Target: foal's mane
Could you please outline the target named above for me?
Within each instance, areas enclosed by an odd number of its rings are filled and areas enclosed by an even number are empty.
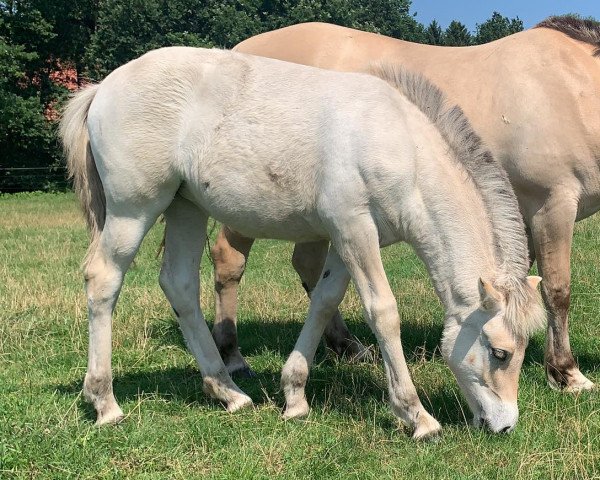
[[[551,16],[536,25],[534,28],[547,28],[556,30],[576,40],[590,44],[596,47],[593,55],[596,57],[600,56],[600,22],[589,19],[583,19],[573,15],[563,15],[559,16]]]
[[[481,139],[473,129],[461,108],[456,105],[448,105],[445,94],[422,75],[408,71],[397,65],[379,64],[371,68],[371,73],[385,81],[398,90],[425,114],[438,130],[453,151],[455,160],[464,168],[481,195],[492,228],[495,252],[502,272],[494,282],[495,286],[505,293],[507,301],[505,320],[517,336],[526,337],[546,319],[537,294],[527,286],[524,280],[529,270],[529,256],[524,224],[514,192],[504,169],[484,145]],[[527,321],[523,321],[523,315],[530,317]]]

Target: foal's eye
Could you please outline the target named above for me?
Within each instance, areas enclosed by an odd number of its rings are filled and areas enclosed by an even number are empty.
[[[505,350],[496,348],[492,348],[491,351],[493,356],[497,359],[503,361],[507,359],[508,357],[508,352]]]

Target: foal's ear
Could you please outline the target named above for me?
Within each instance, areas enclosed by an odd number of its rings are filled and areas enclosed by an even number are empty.
[[[538,276],[527,276],[526,280],[528,285],[532,290],[536,290],[539,284],[542,280],[542,277]]]
[[[491,283],[487,281],[480,277],[479,282],[479,290],[481,301],[482,308],[485,310],[490,311],[499,309],[502,301],[502,297],[501,293],[496,290]]]

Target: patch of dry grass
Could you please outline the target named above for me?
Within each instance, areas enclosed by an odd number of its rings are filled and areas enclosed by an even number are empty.
[[[542,369],[543,335],[532,339],[522,373],[520,397],[521,419],[514,434],[496,437],[467,427],[469,414],[451,374],[438,354],[443,312],[422,265],[406,245],[384,249],[383,256],[403,322],[402,337],[410,369],[424,404],[443,422],[444,436],[436,443],[416,444],[396,422],[385,403],[385,377],[379,361],[352,365],[320,349],[306,390],[313,409],[305,421],[282,422],[279,371],[298,336],[308,303],[290,264],[292,245],[274,242],[257,242],[240,291],[239,324],[241,349],[259,376],[237,382],[255,401],[257,408],[230,415],[201,392],[201,378],[158,285],[159,260],[155,256],[162,226],[156,226],[146,239],[127,278],[114,319],[114,370],[116,395],[128,418],[120,427],[94,428],[92,411],[82,400],[80,390],[86,366],[87,328],[83,283],[78,267],[87,247],[87,237],[72,195],[38,194],[0,197],[0,478],[105,478],[109,477],[192,478],[502,478],[585,479],[600,478],[600,401],[596,392],[573,397],[548,389]],[[596,254],[600,217],[577,225],[573,261],[573,311],[571,319],[571,342],[584,372],[597,382],[600,353],[600,260]],[[356,291],[350,289],[341,308],[344,316],[365,345],[375,341],[364,323]],[[205,256],[202,268],[202,306],[210,322],[214,317],[211,265]]]

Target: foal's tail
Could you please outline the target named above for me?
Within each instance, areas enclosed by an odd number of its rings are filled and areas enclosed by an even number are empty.
[[[67,162],[69,177],[73,179],[74,188],[84,214],[91,237],[91,241],[84,265],[85,265],[94,251],[104,226],[106,211],[106,204],[103,186],[97,170],[90,146],[87,125],[87,117],[90,106],[97,92],[99,85],[90,85],[75,94],[68,103],[63,113],[59,128],[59,132],[62,142]]]

